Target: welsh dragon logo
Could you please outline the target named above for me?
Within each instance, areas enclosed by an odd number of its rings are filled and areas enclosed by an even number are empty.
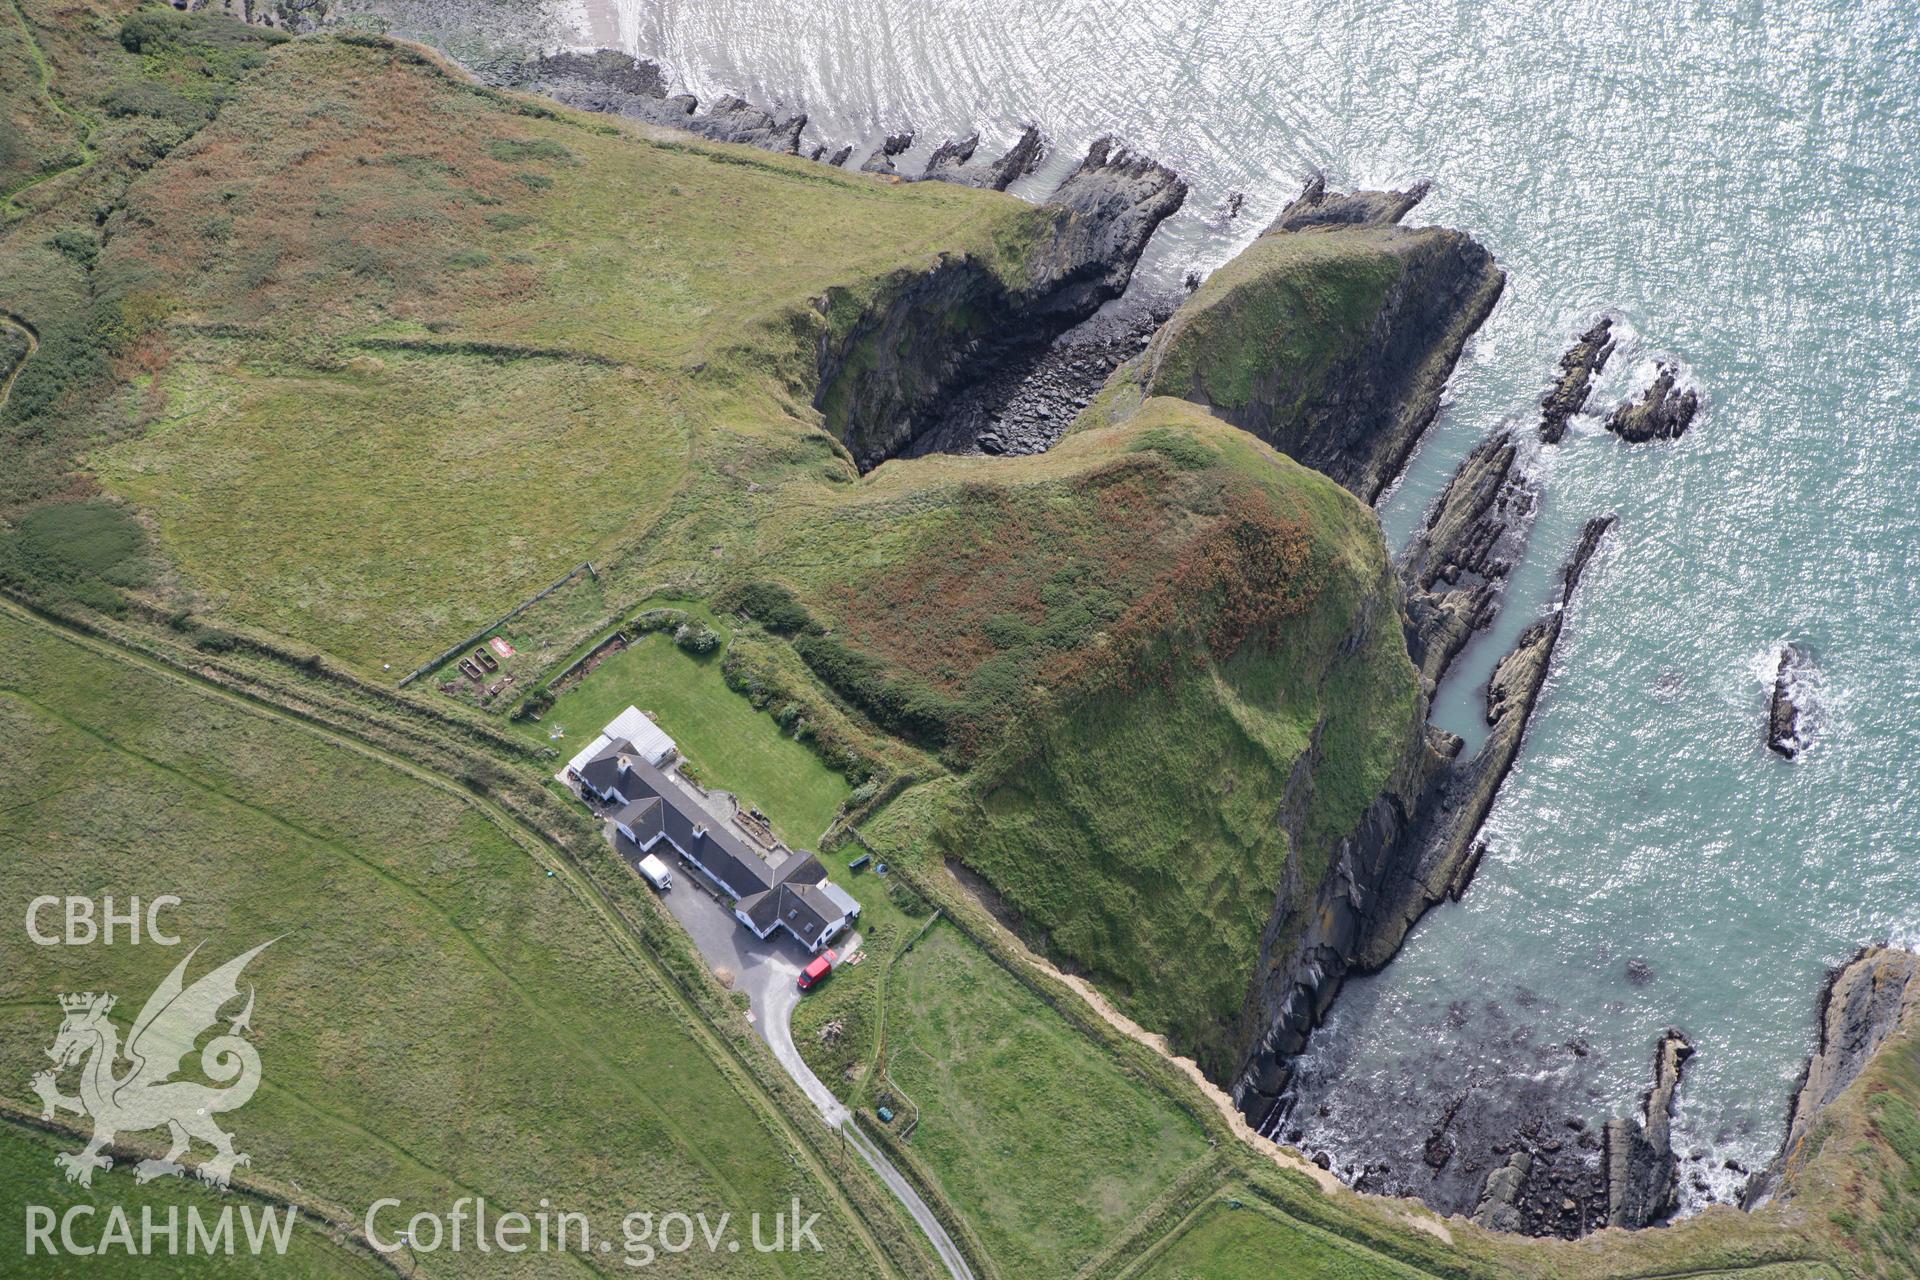
[[[219,1020],[220,1011],[241,996],[237,980],[248,962],[271,944],[271,939],[185,986],[184,974],[198,947],[180,962],[145,1001],[122,1051],[117,1028],[108,1020],[117,998],[107,993],[59,996],[65,1017],[47,1056],[57,1065],[34,1076],[31,1085],[42,1101],[43,1120],[62,1110],[92,1117],[95,1132],[83,1150],[54,1157],[70,1181],[90,1186],[94,1169],[111,1169],[113,1161],[102,1152],[122,1134],[166,1127],[171,1141],[164,1158],[141,1160],[134,1171],[137,1184],[186,1172],[183,1159],[195,1138],[215,1149],[193,1171],[204,1181],[225,1188],[236,1166],[251,1162],[215,1120],[216,1114],[240,1108],[252,1097],[262,1076],[258,1052],[240,1033],[250,1029],[254,992],[249,988],[245,1007],[200,1052],[200,1066],[206,1077],[222,1087],[172,1079],[201,1036]],[[58,1083],[60,1072],[79,1066],[78,1097],[62,1095]]]

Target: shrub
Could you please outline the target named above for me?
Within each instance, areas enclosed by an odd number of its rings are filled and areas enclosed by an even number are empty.
[[[1200,470],[1217,463],[1220,457],[1214,450],[1189,436],[1159,426],[1145,431],[1132,445],[1130,451],[1135,452],[1149,451],[1161,455],[1180,470]]]
[[[204,122],[211,114],[209,108],[195,102],[165,85],[145,79],[124,82],[115,86],[106,96],[104,104],[107,115],[115,117],[144,116],[162,119],[184,126],[193,126]]]
[[[98,241],[91,233],[75,229],[67,229],[54,234],[51,243],[56,250],[83,267],[91,267],[98,253]]]
[[[636,634],[645,634],[662,631],[675,631],[692,620],[691,615],[680,609],[661,608],[644,611],[636,616],[629,625]]]
[[[106,612],[118,612],[125,604],[117,588],[142,586],[151,579],[144,532],[123,507],[103,500],[49,504],[27,512],[14,530],[0,536],[0,580],[33,597],[75,602]]]
[[[787,588],[776,583],[761,581],[746,584],[722,595],[723,607],[743,613],[775,632],[785,634],[818,630],[806,609]]]
[[[793,641],[796,652],[823,681],[861,709],[881,727],[917,743],[937,749],[945,747],[953,738],[963,712],[956,702],[939,694],[918,677],[890,674],[876,657],[849,647],[833,637],[806,634]]]
[[[722,639],[713,629],[698,621],[689,621],[678,626],[674,632],[674,641],[681,649],[696,656],[709,654],[719,647]]]

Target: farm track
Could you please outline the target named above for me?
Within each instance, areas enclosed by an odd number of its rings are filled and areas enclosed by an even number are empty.
[[[40,175],[7,192],[0,202],[0,220],[17,209],[17,198],[25,192],[92,165],[96,156],[92,143],[93,126],[90,122],[61,103],[53,88],[53,69],[35,35],[20,0],[11,0],[10,7],[19,26],[31,58],[37,69],[41,90],[52,109],[72,125],[77,134],[80,156],[73,163]]]
[[[0,411],[4,411],[14,385],[27,362],[39,349],[39,337],[33,326],[23,318],[10,312],[0,311],[0,326],[20,332],[26,340],[27,349],[20,359],[7,374],[4,382],[0,384]]]

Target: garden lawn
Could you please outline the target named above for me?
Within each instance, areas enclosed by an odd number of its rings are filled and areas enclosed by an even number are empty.
[[[811,748],[783,733],[775,721],[729,687],[721,671],[722,650],[696,658],[677,647],[669,633],[651,633],[603,661],[589,676],[562,695],[537,723],[520,722],[544,742],[555,728],[564,728],[567,736],[551,743],[568,756],[595,735],[626,706],[633,705],[648,713],[675,741],[704,784],[736,793],[743,807],[760,807],[790,844],[809,847],[818,842],[852,788],[844,777],[829,768]]]
[[[1210,1152],[1199,1124],[1167,1097],[1129,1074],[950,924],[941,923],[894,968],[888,987],[887,1064],[894,1085],[911,1099],[902,1115],[921,1117],[909,1145],[951,1203],[962,1205],[1003,1276],[1020,1280],[1070,1276],[1119,1233],[1187,1167]]]
[[[243,979],[258,995],[251,1024],[264,1069],[259,1094],[227,1118],[255,1173],[361,1216],[377,1197],[398,1197],[405,1215],[482,1195],[497,1212],[534,1210],[542,1199],[587,1215],[604,1236],[633,1208],[768,1214],[798,1198],[820,1216],[821,1253],[696,1253],[675,1262],[691,1274],[841,1276],[875,1270],[828,1195],[790,1159],[791,1140],[722,1067],[655,974],[622,948],[595,913],[473,798],[201,689],[0,614],[0,815],[0,910],[16,927],[0,935],[0,1077],[25,1087],[60,1025],[59,991],[112,991],[123,1030],[189,945],[205,944],[191,975],[274,938]],[[35,947],[18,926],[32,897],[47,893],[181,898],[164,920],[186,945]],[[437,1254],[442,1275],[504,1274],[500,1254]],[[549,1271],[624,1273],[618,1248],[607,1258],[549,1262]],[[0,1221],[21,1222],[23,1188],[0,1183]]]

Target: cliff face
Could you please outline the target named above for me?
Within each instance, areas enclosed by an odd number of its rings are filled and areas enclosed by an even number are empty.
[[[1440,393],[1466,341],[1491,311],[1505,280],[1488,251],[1461,232],[1436,227],[1406,228],[1397,224],[1424,191],[1329,194],[1316,182],[1247,250],[1211,276],[1149,346],[1143,370],[1146,393],[1187,397],[1336,480],[1370,503],[1393,477],[1437,411]]]
[[[827,428],[845,443],[863,470],[901,452],[938,418],[944,398],[960,384],[981,376],[1012,351],[1041,347],[1125,289],[1142,251],[1160,223],[1183,203],[1187,186],[1170,169],[1101,140],[1040,208],[1037,229],[1028,245],[1013,247],[1003,263],[945,256],[923,273],[901,273],[867,299],[829,298],[822,305],[829,321],[818,351],[816,406],[825,414]]]
[[[1488,739],[1471,759],[1458,760],[1459,741],[1419,724],[1389,785],[1369,807],[1361,824],[1339,845],[1333,873],[1321,883],[1308,910],[1281,900],[1260,957],[1260,983],[1252,997],[1260,1033],[1244,1055],[1233,1085],[1234,1098],[1256,1128],[1270,1120],[1291,1078],[1291,1065],[1350,972],[1375,972],[1388,962],[1425,911],[1441,900],[1464,893],[1484,849],[1474,839],[1519,751],[1529,717],[1549,672],[1553,652],[1580,577],[1614,518],[1590,520],[1567,562],[1557,605],[1527,629],[1496,667],[1487,690]],[[1455,495],[1463,503],[1470,488]]]
[[[1875,945],[1867,948],[1831,976],[1820,1003],[1818,1044],[1791,1107],[1786,1135],[1778,1158],[1748,1186],[1744,1201],[1750,1209],[1778,1193],[1790,1193],[1792,1183],[1819,1150],[1815,1132],[1825,1112],[1848,1090],[1891,1039],[1920,1034],[1920,955],[1910,951]]]

